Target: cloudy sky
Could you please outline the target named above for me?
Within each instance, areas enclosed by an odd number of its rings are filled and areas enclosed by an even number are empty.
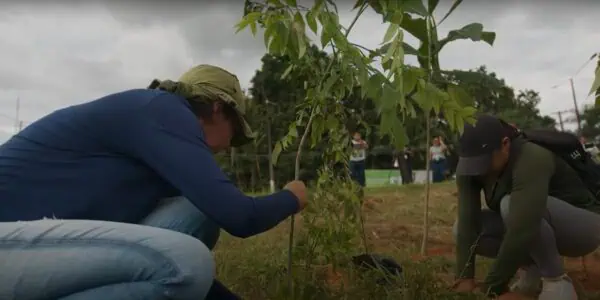
[[[174,1],[167,5],[156,1],[129,1],[125,4],[101,0],[80,4],[52,1],[56,4],[43,4],[39,1],[3,2],[0,8],[0,141],[14,132],[17,98],[21,102],[19,117],[26,125],[57,108],[88,101],[108,93],[145,86],[154,78],[175,78],[193,64],[208,63],[222,66],[237,74],[244,86],[248,86],[251,77],[260,64],[260,59],[265,51],[261,37],[254,39],[249,32],[234,33],[233,26],[242,15],[243,1]],[[576,73],[594,52],[600,52],[600,31],[597,23],[600,18],[600,1],[584,1],[504,1],[504,6],[490,1],[466,1],[441,27],[442,34],[472,22],[482,22],[487,29],[498,33],[494,47],[470,42],[458,42],[445,48],[441,58],[442,67],[468,69],[485,65],[517,89],[535,89],[542,95],[541,111],[546,114],[573,107],[568,78]],[[379,17],[369,11],[359,22],[350,38],[355,42],[374,49],[379,44],[386,30]],[[589,63],[575,78],[575,86],[580,103],[588,103],[593,100],[586,95],[591,83],[595,63]],[[348,7],[341,6],[341,20],[347,24],[353,16]],[[443,14],[451,2],[443,0],[438,13]]]

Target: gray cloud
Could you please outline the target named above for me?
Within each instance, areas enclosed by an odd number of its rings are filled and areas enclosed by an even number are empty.
[[[235,33],[233,26],[242,15],[242,1],[177,1],[169,3],[162,1],[108,1],[83,4],[67,3],[42,4],[32,1],[15,4],[0,3],[0,47],[3,51],[0,61],[0,114],[0,128],[12,128],[14,121],[8,118],[14,114],[17,96],[21,99],[21,118],[26,121],[32,121],[57,108],[94,99],[108,93],[147,85],[152,78],[176,78],[190,66],[200,63],[217,64],[237,73],[243,85],[247,86],[256,69],[260,67],[260,59],[265,51],[261,35],[254,39],[249,32]],[[600,17],[600,1],[582,1],[577,4],[553,1],[504,1],[480,1],[465,3],[440,27],[440,35],[472,22],[481,22],[489,30],[496,31],[498,35],[494,48],[485,44],[462,41],[449,45],[440,56],[443,68],[474,68],[484,64],[517,89],[531,88],[540,91],[543,98],[541,109],[547,113],[573,107],[567,80],[592,53],[599,51],[600,33],[595,25]],[[371,48],[377,47],[386,29],[379,16],[369,11],[357,24],[351,38],[355,42]],[[583,101],[591,84],[594,64],[589,64],[575,80],[578,98]],[[340,2],[341,20],[347,25],[353,15],[349,11],[350,2]],[[441,1],[438,20],[448,7],[449,1]]]

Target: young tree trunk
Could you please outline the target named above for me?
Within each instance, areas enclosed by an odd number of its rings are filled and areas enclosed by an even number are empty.
[[[272,142],[271,125],[272,127],[271,121],[271,117],[269,116],[269,112],[267,112],[267,137],[268,149],[269,171],[269,182],[270,192],[273,193],[275,192],[274,168],[272,160]]]
[[[431,139],[431,120],[429,114],[427,114],[426,121],[426,145],[427,143],[426,152],[426,170],[425,193],[424,209],[423,224],[423,235],[421,247],[421,255],[427,255],[427,245],[429,233],[429,208],[431,177],[430,173],[431,171],[430,147]]]
[[[292,215],[290,219],[290,228],[288,246],[288,275],[288,287],[291,299],[295,299],[294,297],[293,282],[292,261],[293,255],[294,235],[295,227],[295,215]],[[295,180],[300,180],[300,166],[301,158],[303,147],[306,142],[313,120],[316,113],[316,106],[311,111],[311,113],[298,146],[298,150],[296,154],[295,165]]]

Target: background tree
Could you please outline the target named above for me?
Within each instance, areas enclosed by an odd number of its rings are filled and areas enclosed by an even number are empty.
[[[600,107],[589,105],[587,106],[585,106],[581,116],[582,122],[582,131],[581,135],[585,137],[590,141],[598,141],[600,138]]]

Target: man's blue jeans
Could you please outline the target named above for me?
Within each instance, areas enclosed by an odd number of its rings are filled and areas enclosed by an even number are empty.
[[[366,165],[364,160],[360,161],[350,161],[350,167],[351,175],[352,179],[356,181],[361,187],[365,187],[366,185],[366,178],[365,173]]]
[[[220,229],[208,219],[185,198],[178,197],[164,200],[159,207],[138,225],[100,221],[47,219],[35,221],[0,223],[0,299],[35,300],[50,299],[73,300],[129,300],[134,299],[155,300],[164,299],[199,300],[205,298],[214,281],[215,263],[210,249],[214,246],[219,236]]]
[[[440,159],[438,160],[432,160],[431,163],[431,167],[433,174],[433,179],[432,177],[434,183],[443,182],[446,178],[446,173],[445,175],[446,169],[446,160],[444,159]]]

